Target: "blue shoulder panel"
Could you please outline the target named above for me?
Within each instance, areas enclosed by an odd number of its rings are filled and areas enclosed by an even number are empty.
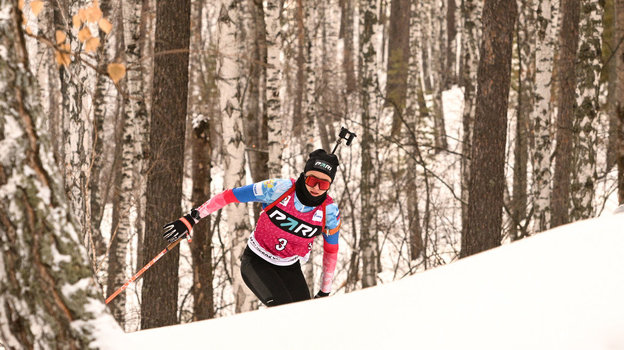
[[[272,179],[233,189],[233,193],[240,202],[258,202],[266,204],[270,204],[276,200],[289,189],[292,187],[292,183],[290,179]]]

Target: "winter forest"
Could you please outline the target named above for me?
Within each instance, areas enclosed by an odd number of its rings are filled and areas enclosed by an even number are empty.
[[[99,318],[110,314],[125,332],[221,317],[264,308],[243,282],[239,272],[240,257],[262,208],[256,204],[231,204],[195,225],[191,241],[183,240],[106,306],[103,301],[166,247],[161,227],[225,190],[269,179],[298,177],[310,152],[318,148],[333,150],[342,126],[357,134],[353,144],[336,148],[341,166],[329,192],[341,209],[340,249],[332,295],[391,282],[568,223],[600,215],[606,209],[624,201],[624,0],[216,0],[0,0],[0,348],[87,348]],[[312,296],[318,290],[322,245],[316,240],[309,263],[302,265]]]

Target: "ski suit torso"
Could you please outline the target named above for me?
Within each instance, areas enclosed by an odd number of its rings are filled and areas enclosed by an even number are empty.
[[[259,218],[256,227],[249,240],[248,245],[252,251],[264,259],[276,265],[290,265],[299,260],[307,261],[315,237],[321,234],[326,224],[327,206],[333,204],[333,200],[328,195],[324,203],[316,207],[306,207],[307,211],[301,211],[296,208],[295,202],[297,201],[294,189],[294,180],[291,180],[291,187],[274,202],[265,207]]]

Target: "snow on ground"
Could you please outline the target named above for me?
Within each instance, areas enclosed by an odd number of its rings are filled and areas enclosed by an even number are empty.
[[[275,349],[384,349],[401,348],[442,349],[576,349],[609,350],[624,349],[624,212],[568,225],[388,284],[347,294],[236,315],[229,317],[131,333],[112,339],[109,348],[117,348],[120,343],[126,348],[173,349]]]

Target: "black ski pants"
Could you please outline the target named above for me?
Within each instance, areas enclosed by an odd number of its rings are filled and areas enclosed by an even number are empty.
[[[278,266],[270,263],[261,258],[247,247],[244,252],[241,259],[241,274],[245,283],[250,289],[260,300],[265,305],[270,307],[310,299],[310,294],[299,262],[288,266]]]

